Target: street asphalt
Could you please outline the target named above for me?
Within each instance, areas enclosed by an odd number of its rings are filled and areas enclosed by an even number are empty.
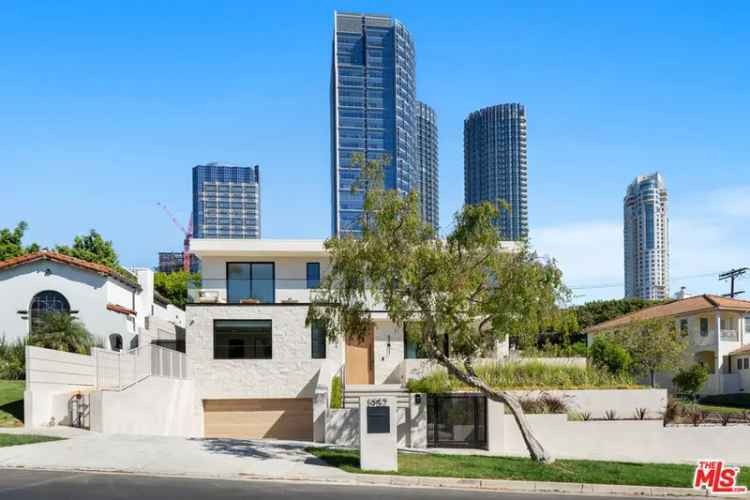
[[[140,500],[199,499],[223,500],[228,499],[304,499],[309,500],[338,498],[363,500],[404,499],[448,499],[453,500],[501,498],[506,500],[571,499],[572,495],[506,493],[433,489],[306,484],[291,482],[241,481],[192,479],[142,476],[129,474],[108,474],[0,469],[0,499],[46,499],[63,500],[136,499]],[[585,496],[589,500],[607,497]]]

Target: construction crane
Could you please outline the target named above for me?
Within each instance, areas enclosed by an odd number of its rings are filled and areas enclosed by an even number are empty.
[[[169,216],[175,226],[184,234],[183,247],[183,270],[189,273],[191,269],[190,262],[190,240],[192,236],[193,227],[192,212],[188,222],[187,229],[181,224],[178,221],[172,212],[163,204],[157,201],[157,205],[162,208],[165,213]]]

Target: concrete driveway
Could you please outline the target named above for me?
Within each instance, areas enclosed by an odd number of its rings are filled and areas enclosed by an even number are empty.
[[[61,429],[41,429],[30,433],[67,436],[66,440],[0,448],[0,468],[15,467],[72,470],[113,471],[221,478],[244,477],[327,478],[343,477],[349,474],[335,468],[326,466],[318,459],[303,450],[309,443],[285,441],[186,438],[170,437],[122,435],[109,435]]]

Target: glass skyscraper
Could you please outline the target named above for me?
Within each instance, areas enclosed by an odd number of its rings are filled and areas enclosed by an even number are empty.
[[[259,166],[251,167],[228,166],[213,163],[205,165],[201,165],[193,167],[193,237],[198,238],[261,238],[260,216],[260,197]]]
[[[368,160],[384,160],[384,187],[406,193],[418,188],[417,153],[415,58],[415,49],[410,34],[402,23],[387,16],[337,12],[334,16],[334,34],[331,85],[331,128],[332,230],[334,234],[358,233],[363,204],[363,192],[351,192],[351,186],[360,176],[359,166],[352,164],[352,156],[359,152]]]
[[[437,230],[439,226],[439,196],[438,189],[439,185],[438,164],[438,140],[437,119],[435,111],[421,101],[417,101],[417,134],[418,154],[417,161],[422,220],[430,224]]]
[[[667,192],[664,178],[658,173],[639,176],[628,186],[623,202],[624,214],[624,249],[625,297],[638,297],[646,299],[665,299],[669,297],[669,260],[668,241]]]
[[[475,204],[486,201],[493,202],[504,200],[511,210],[501,210],[497,225],[502,237],[508,240],[525,240],[528,236],[527,160],[526,153],[526,115],[524,106],[516,103],[491,106],[471,113],[464,121],[465,204]]]

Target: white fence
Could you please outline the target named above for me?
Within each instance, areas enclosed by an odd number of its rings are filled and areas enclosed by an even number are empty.
[[[116,352],[99,349],[95,349],[91,352],[95,359],[96,371],[96,383],[97,389],[110,390],[122,390],[150,376],[154,376],[181,379],[187,378],[187,358],[183,353],[152,344],[147,344],[125,352]]]

